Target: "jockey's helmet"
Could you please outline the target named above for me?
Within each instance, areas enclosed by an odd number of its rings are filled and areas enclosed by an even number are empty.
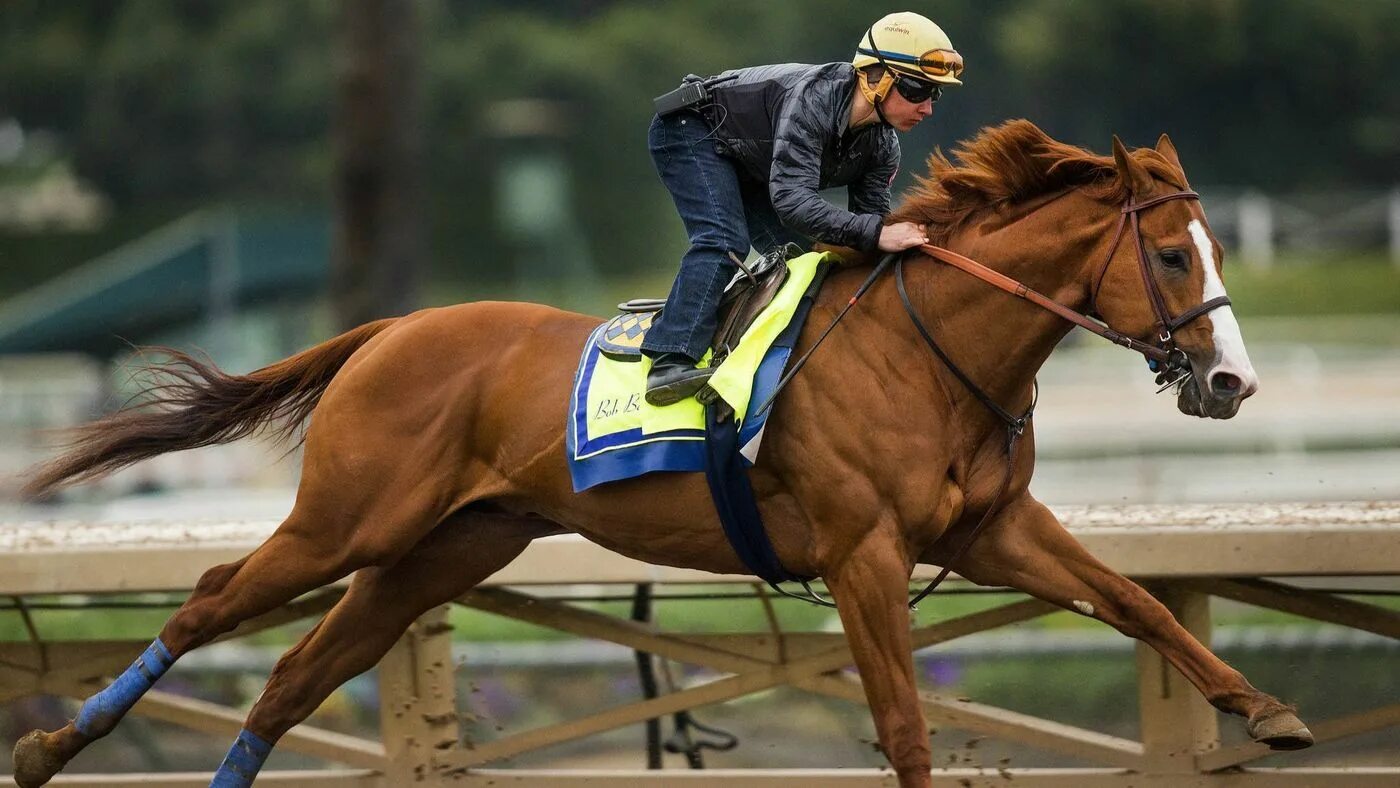
[[[858,69],[874,65],[885,66],[886,72],[876,86],[868,86],[863,79],[858,81],[862,91],[873,103],[877,103],[887,95],[897,75],[945,85],[961,85],[960,76],[963,70],[963,58],[956,51],[946,33],[936,23],[921,15],[907,11],[888,14],[873,24],[860,39],[852,64]]]

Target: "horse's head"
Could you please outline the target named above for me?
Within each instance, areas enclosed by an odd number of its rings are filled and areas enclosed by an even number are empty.
[[[1222,248],[1209,228],[1198,198],[1171,198],[1189,189],[1174,146],[1164,133],[1154,149],[1131,153],[1114,137],[1114,161],[1120,178],[1131,194],[1126,205],[1143,207],[1126,210],[1118,241],[1097,277],[1093,300],[1099,314],[1121,332],[1182,351],[1194,375],[1179,389],[1178,408],[1189,415],[1224,419],[1234,416],[1243,400],[1258,390],[1258,379],[1247,354],[1238,325],[1225,296],[1221,272]],[[1153,175],[1140,156],[1163,160],[1180,174],[1180,183],[1169,183]]]

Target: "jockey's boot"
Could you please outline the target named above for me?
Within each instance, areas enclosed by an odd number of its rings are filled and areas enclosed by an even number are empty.
[[[695,367],[696,362],[683,354],[674,352],[666,352],[655,357],[647,377],[645,398],[648,403],[654,406],[662,406],[669,405],[695,395],[705,384],[713,373],[713,369],[707,368],[699,369]]]

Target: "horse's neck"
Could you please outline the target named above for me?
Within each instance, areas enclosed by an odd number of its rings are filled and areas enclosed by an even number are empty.
[[[1071,325],[1047,311],[1002,291],[966,273],[927,258],[919,258],[917,263],[905,267],[912,300],[931,331],[965,373],[1006,409],[1019,415],[1029,404],[1034,377]],[[1072,191],[1006,217],[990,215],[953,234],[946,246],[1021,282],[1058,301],[1081,311],[1087,306],[1088,281],[1106,249],[1117,211]],[[949,373],[946,378],[956,397],[966,391]],[[968,407],[983,408],[977,401],[967,396]]]

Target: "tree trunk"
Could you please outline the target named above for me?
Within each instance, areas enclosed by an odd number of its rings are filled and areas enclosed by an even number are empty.
[[[335,225],[332,254],[332,301],[336,323],[344,330],[381,317],[406,313],[416,307],[425,254],[421,158],[423,150],[420,39],[414,0],[343,0],[340,23],[334,132],[335,161],[334,180]]]

